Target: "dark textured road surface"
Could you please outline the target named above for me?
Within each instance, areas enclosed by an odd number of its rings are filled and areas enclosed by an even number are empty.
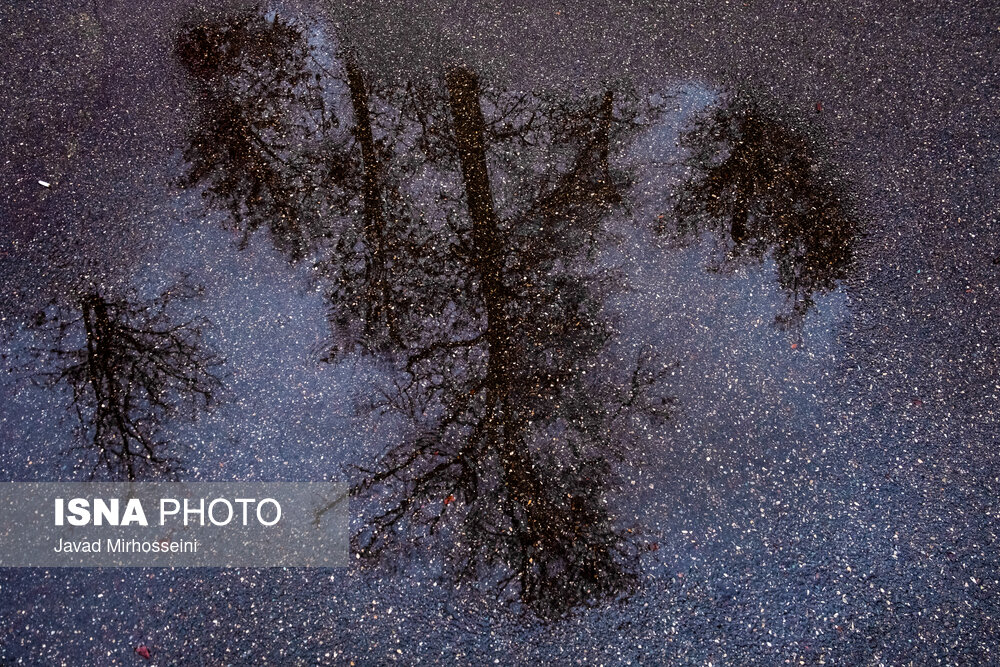
[[[141,645],[158,665],[492,664],[931,665],[1000,664],[1000,450],[997,435],[1000,226],[1000,6],[995,2],[607,2],[237,2],[12,1],[0,8],[2,113],[0,140],[0,479],[6,481],[117,479],[348,481],[356,486],[353,567],[333,570],[0,569],[0,664],[142,665]]]

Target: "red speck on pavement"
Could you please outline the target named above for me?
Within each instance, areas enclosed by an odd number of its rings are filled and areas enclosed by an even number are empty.
[[[149,648],[144,645],[140,645],[135,649],[135,653],[136,653],[142,657],[147,660],[151,659],[151,654]]]

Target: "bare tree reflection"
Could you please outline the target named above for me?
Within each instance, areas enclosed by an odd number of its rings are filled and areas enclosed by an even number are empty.
[[[163,426],[173,417],[195,418],[199,412],[213,408],[221,384],[214,371],[222,361],[206,349],[202,339],[204,321],[178,321],[167,312],[172,301],[192,296],[190,288],[178,287],[149,302],[120,298],[109,298],[94,290],[82,296],[71,306],[53,306],[36,316],[33,327],[51,341],[51,345],[34,350],[46,386],[70,388],[83,464],[91,466],[91,475],[103,468],[114,478],[133,480],[150,475],[176,476],[183,464],[161,434]]]
[[[727,270],[749,262],[758,263],[770,255],[777,265],[777,281],[788,296],[790,308],[776,319],[780,326],[799,327],[818,293],[831,291],[849,274],[858,224],[849,211],[841,189],[823,170],[807,135],[767,111],[753,99],[744,95],[698,119],[693,129],[682,136],[682,145],[690,151],[688,163],[692,175],[681,187],[674,207],[676,230],[665,224],[659,231],[692,238],[705,231],[712,233],[718,242],[717,270]]]
[[[447,105],[452,120],[451,137],[436,137],[437,145],[454,145],[466,204],[456,203],[449,220],[447,246],[461,267],[439,286],[434,274],[421,276],[424,293],[438,292],[451,303],[425,331],[409,333],[410,346],[401,351],[402,381],[384,393],[382,406],[408,416],[414,422],[414,436],[388,450],[356,489],[364,495],[380,489],[389,495],[355,545],[370,557],[447,532],[453,537],[448,570],[460,579],[495,582],[501,597],[514,597],[542,616],[557,616],[575,607],[603,602],[633,586],[636,548],[609,514],[606,495],[613,470],[627,449],[630,418],[665,419],[670,402],[662,393],[663,367],[652,354],[641,357],[623,386],[611,381],[600,359],[611,332],[601,307],[612,276],[591,266],[586,256],[602,220],[620,199],[607,162],[614,103],[611,92],[575,110],[573,116],[549,108],[547,137],[571,156],[559,174],[548,170],[533,177],[532,196],[502,219],[497,213],[487,162],[488,129],[476,74],[458,67],[446,76]],[[540,119],[518,112],[522,140]]]

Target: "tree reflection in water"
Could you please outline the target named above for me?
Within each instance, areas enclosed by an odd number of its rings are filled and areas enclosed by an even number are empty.
[[[465,202],[455,199],[439,244],[449,248],[456,267],[439,286],[432,275],[422,276],[421,289],[449,306],[429,329],[409,333],[407,347],[399,352],[403,380],[385,394],[380,406],[406,415],[414,423],[414,436],[390,448],[357,486],[358,493],[387,492],[356,544],[361,553],[374,556],[445,533],[451,537],[447,569],[456,578],[492,582],[501,597],[515,597],[541,616],[558,616],[575,607],[600,603],[629,589],[635,581],[636,546],[614,522],[607,505],[608,484],[628,447],[630,418],[663,419],[671,402],[663,394],[664,366],[651,354],[637,360],[624,390],[602,364],[601,355],[612,332],[601,307],[612,275],[593,266],[588,256],[603,220],[622,200],[607,161],[614,116],[614,96],[609,92],[575,107],[548,108],[537,99],[503,125],[507,137],[523,140],[529,131],[549,138],[548,157],[566,156],[566,166],[556,173],[549,168],[533,175],[528,197],[502,216],[496,208],[487,154],[492,137],[483,113],[478,78],[468,69],[454,68],[446,76],[447,107],[451,120],[451,137],[438,137],[439,145],[454,146]]]
[[[591,100],[568,102],[525,94],[481,93],[476,75],[468,69],[452,69],[444,81],[377,90],[349,54],[324,70],[325,81],[307,74],[314,67],[301,29],[281,19],[242,15],[227,22],[189,27],[178,39],[177,53],[190,75],[199,82],[201,113],[185,154],[191,166],[185,184],[204,186],[210,199],[223,203],[246,236],[267,223],[277,246],[295,260],[314,252],[328,287],[332,339],[327,360],[370,351],[395,369],[397,381],[371,407],[409,420],[410,435],[361,472],[355,493],[378,500],[354,546],[379,563],[392,553],[432,540],[448,552],[448,576],[495,585],[500,597],[518,599],[540,614],[552,616],[626,592],[635,580],[636,547],[608,511],[606,492],[640,419],[665,419],[670,403],[663,390],[664,365],[650,352],[626,361],[621,383],[602,358],[612,330],[601,308],[614,276],[591,262],[605,219],[622,205],[622,195],[608,162],[612,134],[631,128],[628,107],[608,91]],[[324,110],[331,76],[348,98],[334,106],[352,111],[349,131]],[[505,182],[516,181],[497,208],[486,152],[499,162]],[[342,165],[336,174],[316,167],[323,163]],[[347,206],[316,206],[329,198]]]
[[[814,296],[834,289],[849,273],[858,223],[849,210],[844,191],[821,165],[806,134],[767,110],[750,96],[742,93],[726,104],[703,115],[682,138],[682,146],[690,152],[687,164],[692,173],[677,194],[673,216],[664,217],[659,231],[691,239],[706,231],[712,233],[718,244],[715,270],[730,270],[748,263],[758,263],[770,256],[776,263],[777,281],[788,297],[789,308],[775,319],[780,326],[799,327],[814,304]]]
[[[341,189],[357,181],[356,163],[347,157],[346,136],[337,132],[338,118],[328,106],[323,87],[323,67],[318,62],[302,28],[277,16],[269,19],[257,12],[246,12],[218,21],[198,22],[183,29],[177,38],[174,52],[194,83],[198,112],[184,155],[189,167],[181,182],[183,186],[203,186],[207,200],[230,213],[231,223],[241,233],[243,244],[260,227],[268,228],[276,246],[294,260],[302,259],[329,234],[326,217],[330,209],[348,205]]]
[[[134,298],[109,298],[97,290],[89,291],[67,305],[54,305],[36,315],[32,326],[48,343],[32,350],[43,382],[51,388],[69,388],[77,424],[79,462],[95,475],[103,468],[112,479],[134,480],[146,477],[174,477],[184,468],[172,445],[162,435],[163,427],[174,417],[196,418],[199,413],[213,408],[222,385],[214,370],[223,362],[207,349],[202,339],[205,321],[180,321],[169,313],[172,301],[193,297],[193,289],[182,284],[147,303]]]
[[[672,400],[666,393],[667,366],[651,348],[632,358],[615,358],[610,351],[614,330],[604,307],[621,278],[596,259],[611,227],[629,226],[629,175],[611,162],[612,144],[642,130],[658,114],[653,105],[611,88],[589,98],[482,89],[475,71],[453,66],[440,80],[378,85],[348,51],[320,65],[302,29],[285,19],[249,14],[187,28],[177,40],[177,54],[198,88],[200,113],[185,153],[190,167],[184,184],[203,187],[246,237],[263,226],[291,260],[313,257],[328,297],[331,337],[324,359],[334,363],[352,354],[373,354],[393,378],[367,407],[379,414],[404,418],[404,435],[371,464],[360,465],[354,490],[367,519],[353,546],[373,562],[403,562],[405,553],[421,545],[446,555],[444,572],[459,581],[475,581],[547,618],[608,601],[635,584],[638,544],[612,516],[607,495],[635,437],[669,416]],[[662,232],[688,238],[710,230],[720,243],[719,270],[772,256],[792,308],[779,319],[790,327],[800,325],[817,292],[832,290],[848,271],[855,228],[833,184],[822,178],[805,136],[742,98],[703,117],[683,139],[693,169]]]
[[[329,351],[331,360],[344,353],[358,351],[389,353],[405,345],[406,332],[418,326],[412,319],[429,317],[436,307],[420,302],[420,285],[408,284],[407,276],[421,278],[436,264],[438,276],[449,268],[442,254],[435,249],[431,222],[401,190],[401,184],[415,178],[416,165],[400,159],[395,150],[405,130],[401,116],[388,105],[390,91],[377,91],[348,52],[342,59],[343,71],[341,76],[347,90],[353,117],[352,154],[361,164],[362,180],[353,194],[354,210],[361,213],[342,222],[336,244],[319,265],[329,279],[327,291],[332,339]]]

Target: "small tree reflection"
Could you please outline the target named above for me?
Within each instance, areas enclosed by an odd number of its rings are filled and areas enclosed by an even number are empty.
[[[96,290],[79,297],[73,306],[53,306],[36,316],[33,327],[51,340],[51,346],[34,350],[46,386],[70,388],[80,444],[76,448],[93,476],[102,468],[113,478],[133,480],[148,476],[176,476],[183,464],[161,433],[166,422],[175,417],[195,418],[198,413],[213,408],[221,385],[215,371],[222,361],[206,349],[202,339],[204,321],[178,321],[167,312],[172,300],[191,296],[190,290],[178,287],[147,303],[125,298],[108,298]]]

